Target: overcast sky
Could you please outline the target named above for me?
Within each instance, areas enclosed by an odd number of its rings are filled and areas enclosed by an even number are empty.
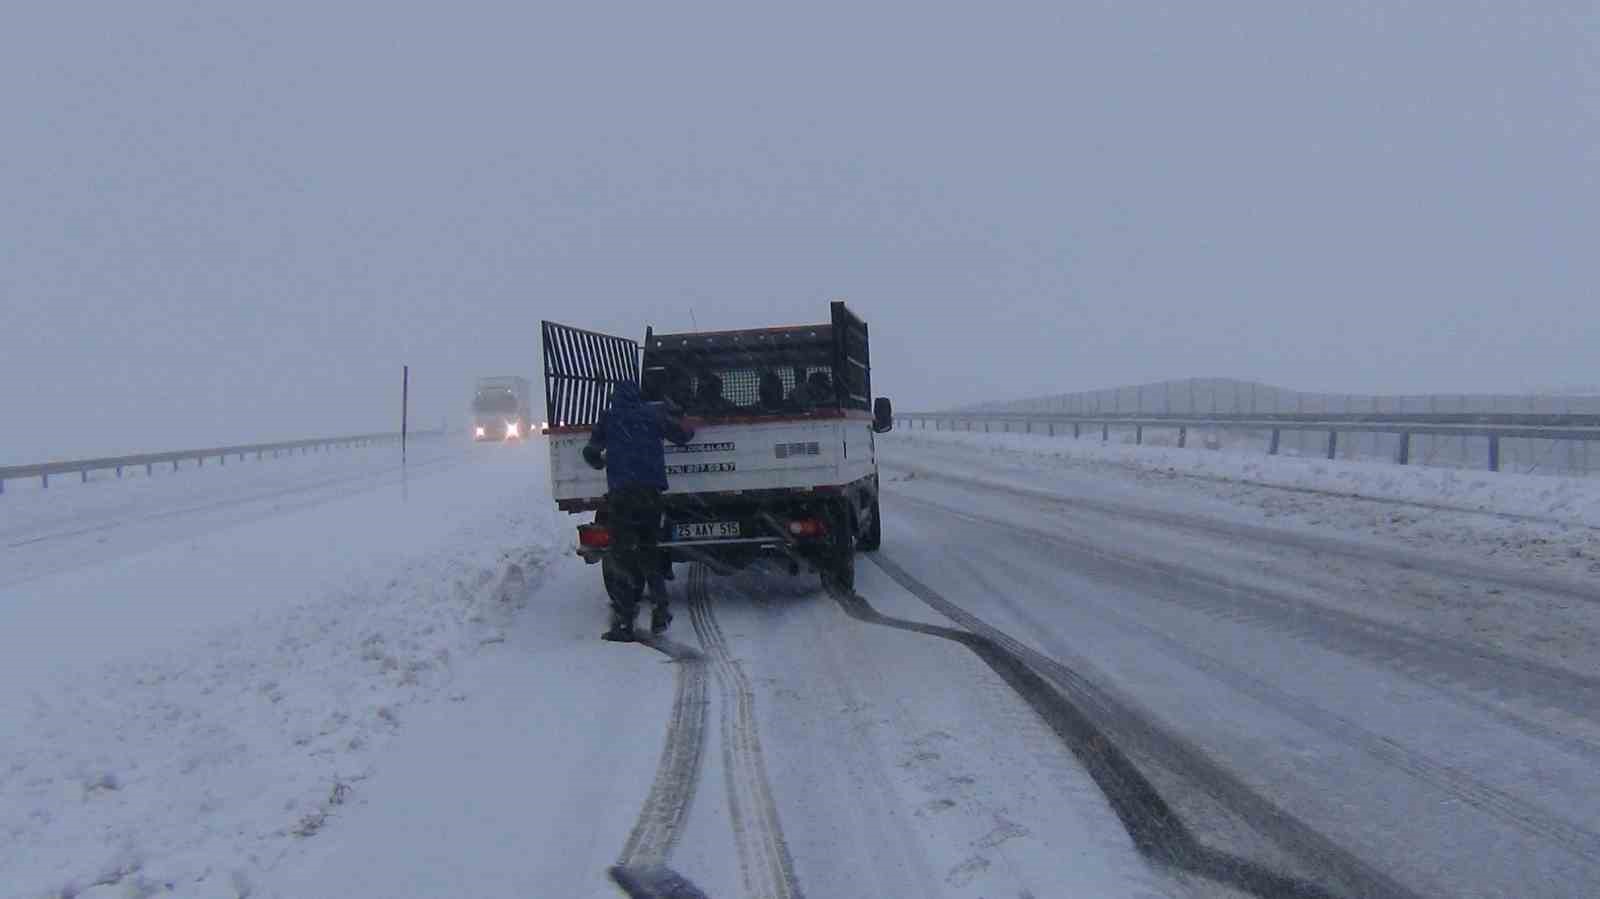
[[[0,461],[385,428],[397,417],[399,365],[412,364],[419,417],[461,416],[477,374],[539,374],[538,323],[543,317],[617,333],[822,321],[829,299],[844,298],[874,326],[875,386],[907,410],[1186,376],[1234,376],[1329,392],[1516,391],[1535,384],[1595,383],[1600,352],[1600,15],[1594,2],[1211,3],[879,4],[285,3],[8,3],[0,43]]]

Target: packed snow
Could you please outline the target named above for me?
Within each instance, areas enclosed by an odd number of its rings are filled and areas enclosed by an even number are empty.
[[[922,431],[917,429],[894,433],[889,445],[915,449],[915,459],[971,473],[972,467],[1026,484],[1053,476],[1073,477],[1074,489],[1095,489],[1081,478],[1090,477],[1109,489],[1119,484],[1140,487],[1141,495],[1167,502],[1209,499],[1250,513],[1256,520],[1383,538],[1421,549],[1447,548],[1489,558],[1504,558],[1577,579],[1600,574],[1600,480],[1401,466],[1379,462],[1272,456],[1259,452],[1130,445],[1043,435]]]
[[[599,573],[571,555],[573,519],[551,509],[542,442],[487,446],[439,442],[402,471],[383,450],[7,492],[0,639],[0,897],[253,896],[618,895],[606,876],[651,784],[681,663],[643,647],[603,644]],[[882,440],[887,520],[885,554],[1037,649],[1143,704],[1265,796],[1416,879],[1471,844],[1424,839],[1413,862],[1398,861],[1362,820],[1381,820],[1395,846],[1411,846],[1405,802],[1489,795],[1492,816],[1471,838],[1522,821],[1512,846],[1564,878],[1588,864],[1580,798],[1600,734],[1581,718],[1582,695],[1530,703],[1544,681],[1582,680],[1600,661],[1600,608],[1560,593],[1600,558],[1596,488],[1585,482],[1080,442],[1060,437],[898,433]],[[739,759],[727,747],[760,743],[798,878],[815,895],[1231,895],[1215,885],[1170,876],[1142,861],[1094,784],[1021,699],[959,644],[855,621],[804,578],[758,572],[713,584],[708,602],[725,645],[716,656],[688,615],[680,576],[673,638],[713,658],[705,754],[673,866],[713,896],[740,894]],[[863,559],[858,589],[885,615],[942,627],[952,623]],[[1227,820],[1183,774],[1156,768],[1196,827]],[[1401,662],[1372,624],[1440,643]],[[1320,799],[1337,779],[1369,776],[1386,787],[1351,794],[1345,807]],[[1436,567],[1464,547],[1506,581]],[[1538,762],[1546,780],[1492,765],[1488,753]],[[1499,850],[1474,855],[1488,884],[1506,873]],[[1532,580],[1509,596],[1495,585],[1538,574],[1557,578],[1553,594]],[[1279,529],[1277,542],[1238,539],[1260,526]],[[1154,572],[1194,584],[1169,596]],[[1309,668],[1276,673],[1287,650]],[[1400,704],[1369,712],[1375,694]]]
[[[234,518],[129,554],[101,553],[95,532],[76,538],[80,564],[0,588],[6,626],[0,629],[0,722],[8,734],[0,774],[0,896],[250,895],[259,876],[333,819],[372,771],[372,758],[401,731],[414,706],[450,697],[458,660],[498,641],[559,544],[530,454],[468,460],[457,446],[452,460],[422,466],[414,478],[374,476],[360,492],[307,490],[288,509],[272,502],[231,506]],[[210,486],[228,498],[282,489],[291,471],[239,466]],[[64,503],[121,508],[130,496],[75,497],[51,487]],[[179,505],[194,503],[201,485],[173,477]],[[304,467],[301,486],[326,483],[328,473]],[[135,485],[112,483],[93,487],[135,493]],[[141,507],[167,509],[171,494]]]

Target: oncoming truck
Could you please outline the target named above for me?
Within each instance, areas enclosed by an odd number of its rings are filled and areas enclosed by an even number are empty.
[[[528,379],[517,376],[480,377],[477,381],[471,411],[472,434],[475,441],[495,441],[523,438],[532,431],[531,388]]]
[[[803,569],[817,571],[827,586],[852,589],[856,550],[875,551],[882,542],[876,436],[893,428],[892,406],[887,398],[872,399],[868,325],[837,301],[827,323],[751,330],[660,334],[647,329],[643,343],[548,322],[542,324],[552,493],[559,509],[574,514],[594,512],[593,520],[578,526],[578,552],[588,563],[601,563],[608,592],[639,588],[607,564],[611,540],[605,507],[606,473],[589,468],[580,454],[618,382],[638,382],[646,399],[671,403],[696,423],[696,436],[687,446],[666,445],[668,483],[659,544],[672,562],[699,562],[717,574],[728,574],[764,560],[796,573]]]

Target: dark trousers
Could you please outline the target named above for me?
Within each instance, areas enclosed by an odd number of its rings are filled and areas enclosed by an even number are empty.
[[[607,496],[608,521],[612,534],[612,554],[619,570],[630,582],[632,589],[626,590],[626,603],[617,603],[617,612],[628,618],[634,613],[638,599],[648,585],[652,601],[659,605],[665,605],[667,601],[664,579],[665,559],[658,547],[662,518],[661,492],[653,488],[631,487],[611,491]]]

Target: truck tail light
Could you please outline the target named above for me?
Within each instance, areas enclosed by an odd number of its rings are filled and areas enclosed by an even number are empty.
[[[809,539],[825,536],[827,532],[827,527],[821,519],[813,518],[802,518],[793,520],[789,523],[788,528],[790,534],[795,537]]]
[[[608,549],[612,543],[612,535],[608,527],[602,525],[588,524],[579,526],[578,530],[579,542],[582,547],[590,549]]]

